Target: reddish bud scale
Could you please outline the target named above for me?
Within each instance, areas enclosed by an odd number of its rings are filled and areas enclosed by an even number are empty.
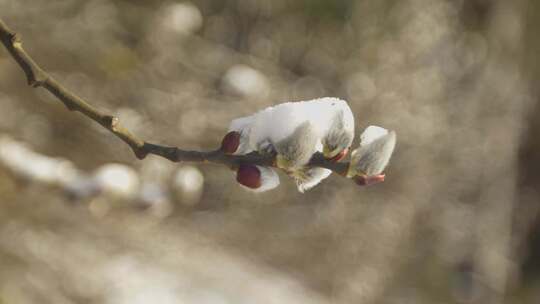
[[[231,154],[235,153],[238,148],[240,144],[240,139],[241,135],[240,133],[235,131],[231,131],[224,136],[221,144],[221,148],[220,148],[223,152],[227,154]]]
[[[237,171],[237,175],[236,180],[241,184],[249,188],[254,189],[260,188],[262,183],[261,176],[261,172],[255,165],[251,165],[241,164]]]
[[[369,176],[363,175],[359,175],[353,178],[356,183],[357,184],[361,186],[367,186],[379,183],[384,182],[385,178],[385,174],[379,174],[377,175]]]
[[[347,148],[338,153],[337,155],[330,159],[330,161],[334,162],[338,162],[344,158],[347,154],[349,149]]]

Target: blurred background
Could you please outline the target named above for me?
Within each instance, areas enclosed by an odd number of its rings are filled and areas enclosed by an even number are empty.
[[[27,87],[23,73],[4,49],[0,50],[0,303],[536,303],[540,303],[540,137],[540,103],[536,79],[540,76],[540,2],[533,0],[222,0],[165,1],[157,0],[0,0],[0,18],[23,38],[25,48],[45,70],[90,103],[120,117],[122,123],[145,141],[206,151],[217,147],[231,120],[276,103],[326,96],[346,98],[355,114],[357,135],[371,123],[398,131],[398,143],[384,183],[363,189],[346,179],[333,175],[308,193],[299,194],[293,182],[282,175],[279,189],[257,195],[240,189],[231,170],[217,165],[177,164],[152,156],[139,162],[126,145],[83,115],[69,112],[45,90]]]

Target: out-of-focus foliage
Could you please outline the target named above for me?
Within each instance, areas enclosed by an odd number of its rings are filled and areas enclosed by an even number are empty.
[[[138,162],[128,147],[93,122],[69,111],[44,91],[26,87],[23,74],[3,49],[0,55],[0,303],[468,303],[536,303],[540,298],[538,199],[539,191],[538,91],[533,87],[540,74],[538,63],[540,6],[537,1],[441,0],[276,0],[218,1],[0,0],[0,18],[22,35],[26,50],[52,75],[88,101],[119,116],[123,124],[145,140],[192,149],[217,148],[230,120],[279,102],[333,95],[348,100],[355,114],[357,133],[369,125],[378,124],[398,132],[398,144],[383,184],[361,189],[345,178],[332,177],[313,190],[301,195],[287,178],[278,189],[257,195],[243,191],[235,182],[233,172],[221,166],[175,164],[153,157]],[[32,178],[50,169],[48,159],[79,178]]]

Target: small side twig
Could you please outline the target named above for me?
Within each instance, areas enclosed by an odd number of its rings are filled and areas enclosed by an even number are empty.
[[[142,160],[149,154],[157,155],[174,162],[196,162],[203,163],[207,162],[225,165],[231,168],[235,168],[241,163],[265,166],[274,166],[274,157],[252,153],[245,155],[228,155],[219,150],[206,152],[202,151],[189,151],[180,149],[176,147],[170,147],[153,144],[141,140],[120,124],[119,119],[96,108],[63,86],[37,64],[24,49],[20,37],[13,31],[0,19],[0,39],[2,43],[26,75],[27,83],[34,88],[42,87],[58,98],[70,111],[77,111],[101,125],[130,146],[137,158]],[[345,176],[349,163],[336,163],[326,160],[319,152],[311,159],[309,166],[327,168],[340,175]]]

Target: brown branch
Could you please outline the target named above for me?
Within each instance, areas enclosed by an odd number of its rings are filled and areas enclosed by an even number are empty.
[[[188,151],[177,148],[158,145],[145,142],[137,137],[120,125],[119,119],[92,106],[84,100],[64,87],[37,64],[23,48],[20,37],[14,32],[0,19],[0,39],[2,43],[26,75],[28,84],[33,87],[42,87],[54,95],[71,111],[77,111],[98,123],[129,145],[138,159],[143,159],[149,154],[157,155],[174,162],[207,162],[225,165],[233,169],[242,163],[264,166],[274,166],[274,160],[272,156],[266,156],[255,153],[235,156],[226,154],[219,150],[206,152]],[[338,174],[345,176],[349,163],[334,163],[323,158],[318,152],[310,161],[309,166],[327,168]]]

